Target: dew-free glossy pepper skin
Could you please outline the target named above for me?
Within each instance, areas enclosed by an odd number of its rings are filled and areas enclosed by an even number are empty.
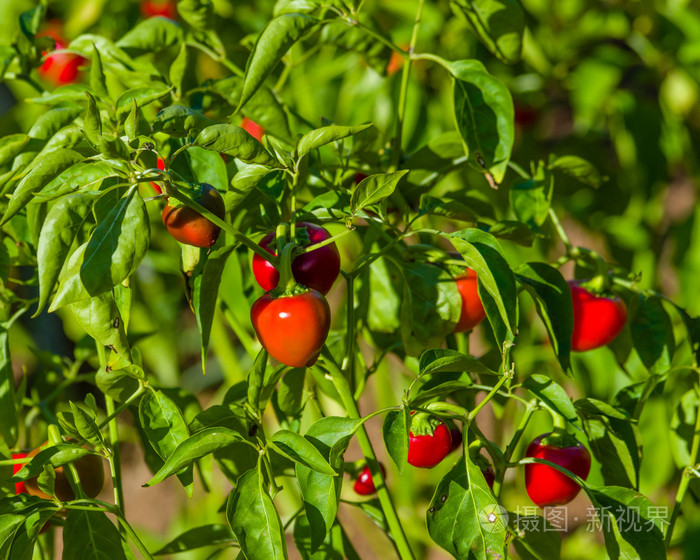
[[[355,481],[353,487],[355,492],[360,495],[365,496],[374,494],[376,490],[369,467],[366,466]],[[384,466],[380,463],[379,465],[383,476],[386,476],[386,471]]]
[[[596,296],[581,286],[575,281],[569,281],[573,307],[574,324],[572,338],[572,351],[585,351],[605,346],[614,340],[624,327],[627,317],[627,310],[623,301],[617,297],[608,297]]]
[[[527,493],[531,500],[541,508],[562,505],[567,503],[574,499],[581,489],[576,482],[563,473],[548,465],[533,463],[525,464],[525,482]],[[538,436],[528,447],[525,456],[544,459],[563,467],[585,480],[589,474],[591,463],[591,457],[589,451],[579,441],[574,445],[567,445],[562,447],[542,441],[552,434],[548,433]]]
[[[15,482],[16,494],[28,493],[24,481]],[[12,453],[12,459],[22,459],[27,457],[27,453]],[[17,472],[25,465],[21,463],[13,464],[13,475],[18,473]]]
[[[273,358],[286,365],[301,368],[313,365],[318,357],[327,337],[330,327],[330,308],[324,296],[316,290],[310,289],[298,294],[278,297],[269,291],[255,301],[251,309],[251,322],[262,345]]]
[[[408,463],[414,466],[422,468],[432,468],[441,462],[450,452],[452,445],[452,440],[449,428],[441,421],[434,429],[433,434],[420,435],[416,435],[411,431],[409,431]]]
[[[453,332],[457,333],[471,330],[479,324],[487,316],[478,293],[477,275],[475,271],[467,268],[463,275],[458,276],[455,280],[457,287],[461,297],[461,309],[459,321],[455,327]]]
[[[325,295],[330,290],[338,276],[340,269],[340,255],[335,242],[313,251],[297,256],[292,262],[292,273],[296,281],[303,286],[317,290]],[[277,287],[279,280],[279,273],[274,266],[263,258],[255,254],[253,258],[252,266],[254,275],[259,285],[267,291],[271,290]],[[297,230],[304,228],[308,236],[310,246],[331,238],[329,232],[322,227],[311,223],[300,222],[296,224]],[[270,232],[259,242],[260,246],[273,255],[277,253],[268,247],[275,237],[274,232]]]
[[[182,243],[203,248],[211,247],[217,240],[220,233],[219,227],[194,210],[184,205],[174,206],[167,203],[163,210],[162,220],[168,231],[174,238]],[[201,192],[193,199],[198,203],[223,220],[225,216],[225,205],[223,199],[216,189],[204,182],[201,186]]]

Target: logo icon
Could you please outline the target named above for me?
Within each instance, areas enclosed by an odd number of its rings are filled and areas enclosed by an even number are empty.
[[[497,504],[491,504],[479,510],[479,522],[482,529],[488,532],[494,533],[503,531],[507,529],[509,516],[507,510]]]

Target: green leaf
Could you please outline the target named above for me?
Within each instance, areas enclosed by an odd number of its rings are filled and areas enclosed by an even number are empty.
[[[356,126],[329,126],[317,129],[307,133],[300,139],[298,146],[298,157],[300,159],[312,151],[325,145],[356,134],[372,126],[372,123]]]
[[[478,291],[488,317],[489,321],[500,344],[507,338],[514,336],[516,329],[517,294],[514,275],[504,257],[498,242],[489,234],[473,228],[460,231],[447,236],[464,258],[468,266],[476,272],[478,280]],[[505,330],[500,328],[499,318]]]
[[[178,98],[183,97],[183,83],[187,71],[191,64],[189,54],[188,48],[186,43],[182,43],[179,54],[178,55],[170,66],[169,73],[170,82],[174,87],[177,93]]]
[[[520,560],[560,560],[562,540],[557,528],[549,523],[545,518],[535,515],[524,515],[509,513],[509,519],[512,532],[514,538],[512,542],[513,546],[518,553]]]
[[[407,170],[402,170],[391,173],[372,175],[362,180],[354,189],[351,196],[351,210],[353,214],[366,207],[381,201],[393,193],[398,183],[408,172]]]
[[[449,349],[433,349],[425,351],[420,357],[419,364],[419,376],[430,375],[440,373],[451,373],[472,372],[480,374],[493,375],[497,375],[497,373],[486,366],[477,359],[457,351]]]
[[[123,121],[126,116],[130,113],[133,107],[133,102],[136,101],[138,107],[142,108],[169,95],[171,90],[162,86],[157,87],[143,87],[130,89],[122,93],[118,98],[116,104],[116,115],[119,122]]]
[[[102,141],[102,123],[100,113],[94,98],[90,93],[86,91],[85,94],[88,100],[86,112],[83,119],[84,124],[83,129],[85,136],[93,147],[100,146]]]
[[[17,408],[15,402],[15,382],[14,371],[11,356],[8,332],[10,325],[7,320],[7,316],[2,319],[6,319],[0,323],[0,435],[4,441],[9,446],[14,446],[17,440],[18,434],[18,421]]]
[[[466,460],[460,460],[437,486],[426,515],[428,531],[433,541],[456,558],[464,559],[491,558],[502,556],[504,552],[507,524],[507,513],[498,503],[487,484],[479,467],[474,464],[467,455]]]
[[[663,560],[667,558],[662,529],[663,520],[656,514],[657,507],[646,497],[631,489],[612,486],[585,489],[595,508],[605,540],[606,547],[610,560],[626,560],[630,559],[647,560]]]
[[[185,442],[189,441],[189,431],[181,410],[173,400],[161,391],[157,390],[147,392],[139,402],[139,420],[144,433],[152,447],[161,458],[166,460],[166,464],[159,470],[158,474],[162,473],[171,459]],[[190,496],[192,492],[192,469],[191,465],[183,468],[184,472],[177,471],[180,479]]]
[[[123,402],[129,399],[140,388],[140,381],[145,381],[145,374],[141,367],[131,364],[123,368],[113,369],[104,365],[97,371],[95,380],[96,384],[100,390],[114,399],[118,402]]]
[[[315,551],[320,547],[331,528],[337,515],[339,498],[343,481],[342,476],[332,476],[318,472],[300,463],[296,463],[295,468],[311,532],[311,551]],[[330,416],[319,419],[310,427],[305,436],[319,451],[339,475],[343,472],[343,456],[355,431],[361,426],[361,420]]]
[[[290,47],[314,27],[319,22],[315,18],[301,14],[284,14],[271,20],[262,32],[248,60],[244,82],[238,108],[243,107],[275,69]]]
[[[68,149],[60,149],[47,155],[32,165],[29,171],[20,182],[10,200],[0,225],[6,223],[30,201],[34,193],[44,187],[54,178],[77,162],[83,159],[83,155]]]
[[[235,246],[227,246],[215,250],[208,256],[201,273],[193,277],[193,284],[192,303],[200,333],[201,342],[202,370],[206,372],[207,355],[211,330],[216,308],[216,304],[223,271],[229,256]]]
[[[549,338],[556,355],[563,370],[567,371],[571,369],[570,357],[573,328],[573,311],[569,286],[559,271],[555,268],[544,263],[533,262],[521,265],[516,271],[516,279],[526,289],[533,299],[538,314],[546,327]]]
[[[455,10],[459,10],[470,22],[482,42],[498,59],[507,64],[516,64],[520,59],[521,55],[523,35],[525,30],[525,15],[518,0],[453,0],[452,5]]]
[[[294,531],[294,541],[303,560],[360,560],[345,532],[338,522],[334,524],[321,545],[314,553],[312,548],[311,529],[307,515],[301,515],[295,520]]]
[[[81,328],[101,345],[108,347],[118,354],[127,358],[129,357],[129,346],[123,322],[113,294],[109,291],[97,296],[71,303],[70,308]]]
[[[559,157],[549,164],[549,169],[560,171],[578,180],[583,183],[595,188],[599,188],[603,180],[598,171],[591,163],[578,156],[568,155]]]
[[[591,452],[601,466],[601,470],[605,484],[633,488],[637,488],[639,484],[639,474],[641,459],[641,440],[638,428],[627,415],[605,403],[591,398],[587,398],[576,401],[575,405],[583,423],[583,427],[589,441]]]
[[[117,41],[116,46],[120,48],[132,57],[138,57],[147,53],[156,53],[182,43],[184,36],[182,27],[176,22],[164,17],[151,17],[140,22]]]
[[[262,144],[241,128],[231,124],[214,124],[203,129],[194,140],[194,145],[213,151],[227,154],[250,164],[257,164],[272,167],[280,167],[275,158],[264,148]]]
[[[5,136],[0,141],[0,167],[4,167],[14,159],[19,154],[20,154],[29,143],[31,139],[30,135],[17,133]]]
[[[299,434],[288,430],[283,429],[277,431],[269,441],[268,445],[277,452],[296,463],[299,463],[320,473],[332,476],[337,476],[336,472],[312,443]]]
[[[578,423],[578,417],[574,406],[570,398],[564,389],[558,384],[547,376],[540,374],[531,374],[523,383],[523,387],[528,390],[545,403],[548,407],[568,421],[574,423]]]
[[[197,134],[208,127],[216,123],[205,116],[199,111],[180,105],[173,105],[162,109],[156,116],[152,127],[154,133],[161,132],[177,138],[182,138]]]
[[[446,335],[452,332],[459,319],[461,310],[459,293],[455,283],[447,271],[436,265],[425,263],[405,263],[402,268],[404,279],[400,315],[401,321],[400,332],[406,354],[418,355],[425,349],[439,346]]]
[[[231,545],[237,542],[229,526],[221,524],[210,524],[187,530],[178,536],[154,553],[155,555],[174,554],[209,546],[222,545]]]
[[[383,423],[383,438],[388,452],[401,474],[407,463],[410,425],[411,423],[410,412],[408,408],[404,407],[401,411],[390,411],[386,416]]]
[[[67,515],[63,532],[64,540],[62,560],[84,560],[88,558],[95,559],[126,560],[127,558],[122,547],[122,541],[118,530],[103,511],[93,510],[77,510],[69,509]]]
[[[97,96],[103,99],[109,99],[109,95],[106,84],[106,79],[102,63],[102,59],[99,50],[95,45],[92,55],[90,71],[90,88]]]
[[[651,374],[662,374],[670,369],[672,357],[675,349],[675,341],[673,327],[669,316],[664,308],[662,298],[656,295],[646,296],[642,294],[638,294],[630,300],[629,315],[629,322],[634,348]]]
[[[73,424],[81,437],[96,448],[106,448],[105,443],[99,428],[95,420],[94,413],[84,405],[70,401],[69,403],[72,413]]]
[[[150,232],[148,215],[143,200],[133,188],[129,193],[114,206],[106,217],[99,222],[88,243],[80,270],[80,278],[88,293],[97,295],[109,290],[133,274],[140,264],[148,249],[150,242]]]
[[[241,476],[235,488],[231,493],[228,500],[226,511],[228,521],[239,542],[241,549],[247,560],[262,560],[281,559],[287,557],[286,544],[283,527],[278,513],[262,479],[260,472],[256,469],[252,469]]]
[[[39,452],[15,474],[11,479],[13,481],[21,481],[30,479],[38,476],[43,470],[44,465],[51,465],[54,469],[59,467],[92,453],[89,450],[79,446],[61,443],[46,448]]]
[[[168,458],[162,468],[144,486],[152,486],[179,472],[183,469],[191,466],[197,460],[216,451],[237,443],[246,442],[245,438],[239,433],[233,430],[222,427],[204,429],[180,443]]]
[[[553,178],[550,173],[548,177],[548,183],[534,178],[527,181],[516,184],[510,191],[510,198],[511,206],[518,220],[528,225],[537,231],[546,221],[549,215]]]
[[[514,111],[512,97],[507,87],[499,80],[487,72],[482,63],[476,60],[464,60],[452,62],[431,55],[431,58],[438,62],[450,72],[454,78],[453,96],[457,128],[462,136],[469,161],[475,168],[491,173],[496,183],[500,183],[504,178],[514,141]]]

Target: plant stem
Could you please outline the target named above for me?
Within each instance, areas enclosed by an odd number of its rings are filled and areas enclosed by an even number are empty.
[[[470,422],[474,419],[479,412],[490,400],[495,394],[497,394],[502,385],[510,378],[508,375],[504,374],[499,380],[496,384],[491,390],[484,398],[469,414],[467,421]]]
[[[390,171],[394,171],[398,169],[402,153],[402,140],[403,126],[405,115],[411,64],[410,56],[405,62],[402,71],[401,87],[399,97],[396,130],[392,148],[392,159]],[[419,0],[413,27],[412,35],[410,44],[409,53],[414,53],[424,0]]]
[[[572,245],[569,239],[567,234],[564,229],[556,214],[551,207],[549,210],[549,216],[560,238],[565,246],[568,254],[568,252],[572,249]]]
[[[683,469],[680,483],[677,491],[674,505],[665,536],[665,545],[667,550],[670,548],[674,529],[680,511],[681,505],[691,480],[691,474],[690,469],[696,465],[698,461],[698,452],[700,448],[700,410],[696,408],[696,419],[691,447],[689,465]],[[700,387],[695,386],[696,394],[700,395]]]
[[[364,425],[357,432],[358,441],[365,457],[377,490],[377,494],[395,546],[401,560],[415,558],[409,544],[387,488],[368,434]],[[356,419],[361,418],[357,405],[344,372],[340,369],[327,346],[324,346],[321,352],[336,389],[340,396],[349,418]]]
[[[533,414],[537,407],[536,401],[530,401],[527,406],[516,431],[506,448],[503,455],[504,465],[506,465],[510,463],[512,456]],[[493,489],[496,496],[499,497],[506,468],[500,469],[496,468],[496,473]]]
[[[111,451],[108,457],[114,492],[114,496],[116,507],[122,516],[124,513],[124,499],[121,478],[121,470],[118,427],[116,420],[115,407],[114,400],[109,396],[105,394],[105,406],[107,414],[110,419],[108,424],[109,438]],[[100,366],[104,366],[107,362],[105,348],[97,342],[97,350]]]

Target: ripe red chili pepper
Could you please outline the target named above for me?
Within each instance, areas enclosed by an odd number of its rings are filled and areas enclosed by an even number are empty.
[[[437,465],[449,454],[452,443],[451,435],[449,430],[444,422],[439,421],[432,434],[426,434],[414,435],[413,431],[409,431],[408,463],[414,466],[424,468],[431,468]]]
[[[324,296],[316,290],[310,289],[298,294],[277,297],[269,291],[255,301],[251,309],[251,321],[262,345],[273,358],[286,365],[293,367],[308,367],[315,363],[326,339],[330,328],[330,309]]]
[[[292,262],[292,272],[295,280],[303,286],[317,290],[323,294],[327,294],[338,276],[340,269],[340,254],[334,242],[319,249],[297,256]],[[252,267],[254,275],[259,285],[267,291],[274,289],[279,283],[279,273],[272,264],[256,254],[253,257]],[[307,245],[314,245],[331,237],[327,230],[320,226],[309,223],[301,222],[296,224],[297,230],[304,228],[309,241]],[[273,255],[277,253],[268,247],[275,237],[274,232],[270,232],[259,242],[260,246]]]
[[[581,488],[576,482],[563,473],[548,465],[532,463],[525,465],[525,481],[527,493],[532,501],[541,508],[565,504],[573,500]],[[539,435],[528,447],[525,456],[544,459],[563,467],[585,480],[589,474],[591,463],[590,452],[579,442],[561,445],[552,443],[547,443],[546,439],[551,433]]]
[[[182,243],[198,247],[211,247],[217,241],[220,231],[219,227],[194,210],[184,205],[173,206],[168,202],[163,210],[162,220],[168,231],[173,237]],[[204,182],[201,186],[201,192],[195,196],[194,200],[223,220],[225,216],[225,205],[221,196],[215,188]]]
[[[376,490],[369,467],[365,465],[365,467],[356,480],[353,487],[354,491],[358,494],[364,496],[374,494]],[[384,465],[380,463],[379,465],[383,476],[386,476],[386,471]]]
[[[572,337],[572,351],[584,351],[594,349],[608,344],[614,340],[624,327],[627,317],[627,310],[623,301],[617,297],[602,297],[594,295],[584,288],[576,281],[569,281],[573,307],[574,325]]]

